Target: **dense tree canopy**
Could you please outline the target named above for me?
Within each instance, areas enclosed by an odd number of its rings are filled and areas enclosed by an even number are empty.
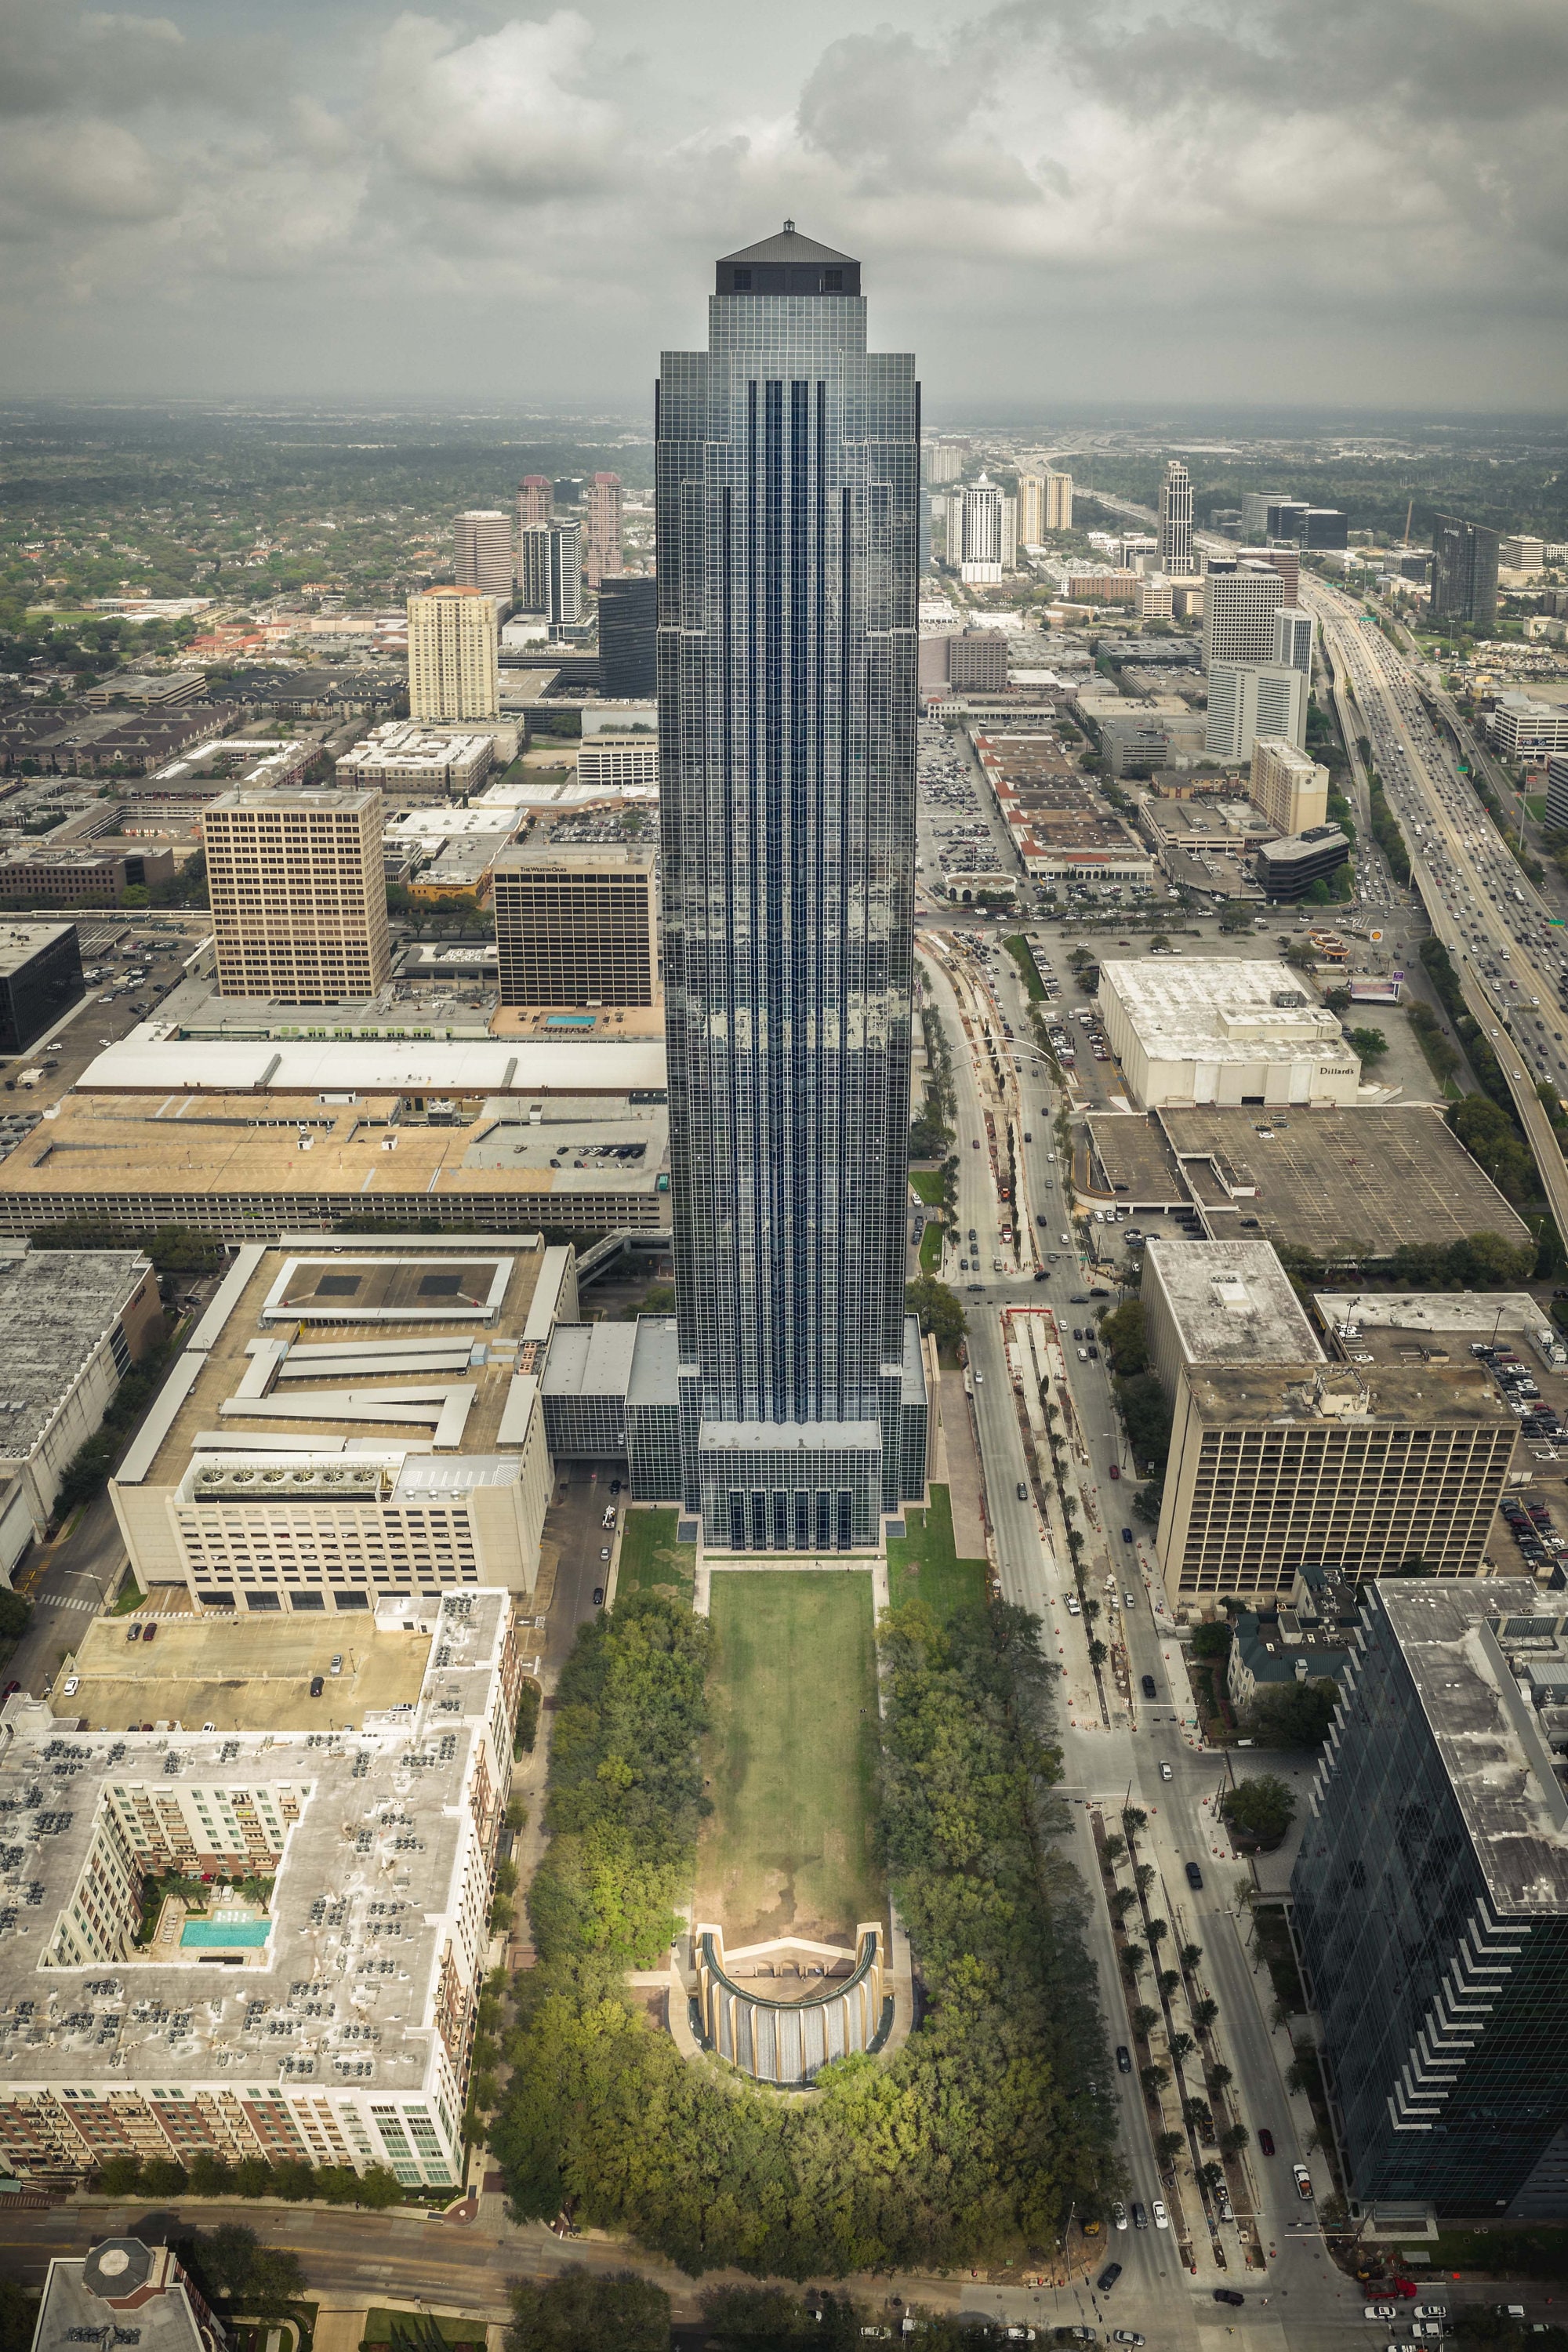
[[[1244,1780],[1225,1795],[1222,1810],[1231,1828],[1267,1845],[1278,1844],[1287,1833],[1296,1811],[1296,1799],[1286,1782],[1278,1776],[1270,1774]]]
[[[1100,2202],[1113,2184],[1113,2107],[1092,1967],[1081,1947],[1082,1889],[1057,1845],[1066,1817],[1048,1791],[1060,1768],[1049,1738],[1049,1667],[1034,1621],[1008,1608],[976,1612],[944,1630],[919,1601],[889,1612],[879,1633],[885,1681],[883,1815],[891,1891],[909,1928],[927,2004],[921,2024],[894,2060],[854,2057],[826,2070],[812,2101],[789,2105],[711,2061],[692,2064],[627,2001],[620,1972],[672,1931],[675,1892],[690,1883],[699,1808],[706,1623],[660,1598],[638,1594],[583,1633],[562,1681],[547,1819],[553,1833],[530,1897],[539,1963],[519,1981],[520,2026],[510,2039],[511,2083],[490,2137],[521,2219],[570,2210],[588,2224],[625,2230],[694,2274],[719,2265],[799,2278],[889,2264],[950,2265],[1052,2243],[1073,2203]]]
[[[1321,1678],[1300,1683],[1259,1686],[1247,1712],[1247,1731],[1262,1745],[1289,1748],[1314,1748],[1320,1745],[1327,1733],[1338,1698],[1338,1686],[1331,1678]]]
[[[597,2277],[575,2265],[548,2283],[517,2282],[511,2289],[514,2319],[507,2337],[507,2352],[667,2352],[670,2343],[670,2298],[663,2289],[629,2270]]]

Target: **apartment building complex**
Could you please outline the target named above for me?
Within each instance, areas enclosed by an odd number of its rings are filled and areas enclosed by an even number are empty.
[[[510,1006],[648,1005],[653,1002],[658,966],[654,853],[612,845],[576,847],[513,848],[498,858],[492,880],[501,1003]]]
[[[380,790],[297,790],[225,793],[210,805],[202,817],[219,989],[224,995],[269,998],[285,1003],[314,1003],[372,996],[389,981],[391,967],[383,860],[384,801]]]
[[[1073,480],[1070,475],[1047,467],[1042,474],[1020,473],[1017,490],[1019,539],[1024,544],[1038,544],[1049,532],[1072,529]],[[928,478],[934,482],[939,477],[932,472]]]
[[[499,633],[496,601],[473,586],[435,588],[407,599],[409,716],[416,723],[456,723],[497,718],[499,710]]]
[[[68,2185],[120,2154],[188,2162],[195,2154],[391,2169],[405,2187],[456,2188],[463,2175],[462,2115],[522,1669],[507,1593],[476,1591],[385,1602],[357,1631],[347,1673],[328,1630],[277,1647],[266,1670],[245,1621],[179,1628],[226,1726],[126,1731],[109,1708],[159,1714],[166,1670],[126,1645],[121,1622],[91,1629],[65,1714],[20,1693],[0,1713],[0,1803],[29,1857],[28,1919],[36,1933],[0,1940],[0,2158],[14,2178]],[[210,1898],[184,1897],[143,1906],[150,1882],[169,1872],[210,1884]],[[66,1807],[54,1768],[63,1757],[70,1776]],[[307,1695],[312,1673],[333,1698]]]
[[[587,528],[584,558],[587,584],[596,591],[606,574],[619,573],[623,558],[623,487],[619,476],[610,471],[594,474],[587,492]]]
[[[1293,741],[1281,736],[1258,735],[1254,739],[1249,792],[1252,801],[1285,835],[1300,835],[1326,820],[1329,771],[1311,761]]]
[[[455,532],[455,564],[458,584],[472,588],[503,604],[510,605],[514,591],[514,563],[510,519],[503,510],[469,510],[458,516]]]

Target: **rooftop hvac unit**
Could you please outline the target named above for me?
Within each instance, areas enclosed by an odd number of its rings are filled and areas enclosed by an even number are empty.
[[[1277,1009],[1299,1009],[1304,1006],[1307,1000],[1300,991],[1278,991],[1271,995],[1271,1003]]]

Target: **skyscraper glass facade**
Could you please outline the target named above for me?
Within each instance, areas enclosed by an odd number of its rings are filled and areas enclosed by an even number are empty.
[[[912,354],[868,354],[858,264],[789,232],[721,262],[706,352],[664,354],[657,420],[658,656],[665,980],[685,1501],[720,1517],[709,1536],[755,1546],[874,1541],[877,1513],[899,1496],[912,951],[920,404]]]
[[[1563,1611],[1521,1580],[1402,1580],[1368,1583],[1361,1634],[1342,1686],[1341,1711],[1320,1769],[1292,1885],[1295,1926],[1311,1998],[1323,2021],[1325,2070],[1358,2203],[1430,2204],[1442,2213],[1565,2211],[1558,2139],[1568,2121],[1568,1808],[1538,1710],[1556,1691],[1568,1659]]]

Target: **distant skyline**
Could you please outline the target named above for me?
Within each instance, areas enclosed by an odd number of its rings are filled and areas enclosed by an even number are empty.
[[[703,263],[795,217],[804,230],[860,257],[889,346],[919,345],[931,415],[1035,414],[1058,402],[1382,409],[1551,413],[1568,391],[1568,10],[1552,0],[1332,0],[1312,11],[1269,0],[1217,9],[1211,0],[1003,0],[970,13],[905,0],[893,18],[859,0],[736,11],[731,0],[599,0],[528,14],[491,0],[418,13],[358,0],[166,0],[156,14],[89,8],[75,0],[0,0],[0,396],[473,399],[643,410],[662,348],[701,343]]]

